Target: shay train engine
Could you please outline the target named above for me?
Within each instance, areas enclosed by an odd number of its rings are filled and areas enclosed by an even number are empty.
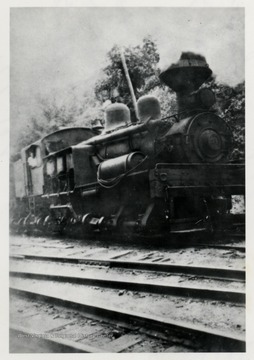
[[[17,205],[13,212],[12,225],[17,229],[31,229],[36,228],[46,231],[81,231],[83,234],[112,231],[131,234],[158,234],[205,230],[214,230],[229,211],[231,207],[231,195],[244,194],[244,165],[229,163],[228,158],[231,147],[232,136],[228,124],[211,110],[216,100],[212,90],[200,87],[210,76],[212,72],[203,57],[183,58],[160,74],[161,80],[177,93],[178,113],[174,116],[175,122],[172,126],[168,118],[162,120],[159,101],[154,96],[143,96],[137,102],[138,122],[132,123],[128,107],[119,103],[111,104],[105,110],[105,129],[69,128],[51,134],[23,149],[13,163],[15,183],[15,194]]]

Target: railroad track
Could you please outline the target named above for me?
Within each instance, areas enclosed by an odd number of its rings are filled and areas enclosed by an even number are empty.
[[[145,351],[154,352],[183,352],[197,351],[197,346],[202,347],[193,338],[188,340],[172,335],[167,330],[166,332],[161,328],[155,331],[144,326],[136,320],[131,324],[131,319],[124,321],[115,318],[114,314],[110,312],[106,314],[94,313],[95,308],[91,307],[81,308],[77,311],[77,304],[73,303],[68,303],[63,306],[56,302],[51,298],[37,297],[33,300],[34,294],[23,293],[13,289],[11,291],[11,299],[18,301],[20,310],[20,302],[23,302],[24,308],[29,306],[29,310],[24,310],[25,315],[18,312],[13,315],[18,316],[25,326],[18,326],[11,322],[10,327],[11,352],[51,352],[75,352],[92,353],[141,352]],[[29,324],[27,328],[28,314],[33,318],[33,325]],[[38,307],[40,310],[41,317],[39,317]],[[74,306],[72,311],[70,306]]]
[[[23,271],[24,265],[19,266],[11,264],[10,276],[14,277],[27,279],[42,280],[65,282],[83,285],[95,286],[129,290],[134,291],[141,291],[166,295],[194,297],[224,301],[229,301],[245,304],[245,293],[243,289],[236,290],[232,289],[226,290],[220,287],[216,287],[216,283],[211,287],[211,281],[215,279],[220,281],[224,285],[225,281],[229,282],[229,280],[240,281],[244,278],[244,272],[225,269],[197,268],[193,267],[174,266],[173,273],[183,278],[182,270],[185,271],[184,276],[188,275],[186,282],[193,281],[193,277],[188,276],[193,273],[198,274],[203,273],[202,277],[197,275],[194,279],[199,280],[196,285],[188,286],[181,285],[184,279],[178,279],[177,285],[174,285],[175,281],[170,281],[174,284],[170,284],[160,281],[142,280],[144,273],[142,273],[141,280],[137,278],[137,273],[133,276],[127,275],[124,281],[117,273],[106,276],[105,271],[97,271],[98,274],[90,275],[82,274],[83,268],[78,268],[75,275],[69,275],[75,269],[71,268],[63,269],[59,268],[53,269],[44,269],[44,273],[38,270],[38,263],[33,267],[32,271]],[[152,265],[154,276],[158,275],[161,266],[164,272],[173,268],[169,266],[166,267],[162,264],[153,264],[138,262],[135,264],[128,262],[121,262],[120,269],[130,269],[130,265],[135,269],[149,269],[149,265]],[[201,279],[207,278],[207,274],[213,274],[218,272],[222,276],[210,278],[210,282],[209,287],[200,288],[200,283]],[[172,271],[166,273],[172,277]],[[151,277],[151,268],[148,274]],[[117,269],[117,264],[113,267]],[[169,277],[166,282],[170,282]],[[121,273],[122,277],[125,274]],[[93,265],[96,263],[94,260]]]
[[[194,246],[201,249],[203,248],[212,249],[216,249],[227,250],[231,251],[232,250],[239,251],[245,253],[245,246],[241,244],[238,245],[234,244],[221,244],[217,243],[217,244],[206,243],[202,243],[194,244],[190,243],[172,244],[171,244],[169,248],[173,248],[188,247]],[[52,245],[44,244],[36,244],[36,246],[44,248],[57,248],[57,246],[53,244]],[[12,247],[29,246],[35,246],[33,245],[28,243],[23,244],[17,243],[19,244],[12,244]],[[74,243],[65,246],[64,245],[65,249],[70,249],[75,247]],[[169,245],[163,247],[167,249]],[[158,249],[159,245],[155,248]],[[62,246],[59,247],[62,248]]]
[[[15,277],[66,282],[94,286],[118,288],[124,288],[128,290],[139,291],[141,290],[149,292],[172,295],[188,296],[204,298],[210,298],[223,301],[231,300],[236,302],[245,303],[245,293],[241,289],[237,291],[224,289],[225,281],[228,284],[233,281],[244,284],[245,278],[245,271],[226,268],[217,268],[175,265],[142,261],[137,261],[109,260],[78,258],[39,256],[25,255],[23,256],[11,256],[11,268],[10,275]],[[97,274],[85,275],[83,270],[89,270],[89,266],[103,267],[112,271],[109,275],[107,271],[97,269]],[[167,277],[163,284],[158,277],[159,283],[149,281],[150,276],[156,277],[156,274],[166,273]],[[200,288],[200,281],[209,278],[209,287],[214,283],[212,288]],[[134,276],[127,273],[127,277],[123,271],[130,270],[137,271]],[[185,283],[194,282],[194,286],[178,286],[185,281]],[[148,279],[142,279],[146,270]],[[59,264],[67,264],[63,269]],[[122,270],[120,274],[115,271],[111,270]],[[77,265],[76,268],[70,267],[70,265]],[[70,275],[70,273],[76,273],[76,275]],[[138,279],[138,275],[141,275],[141,279]],[[196,286],[194,280],[198,280]],[[79,266],[83,264],[86,268]],[[46,261],[46,268],[43,266]],[[216,282],[220,287],[216,286]],[[40,264],[42,268],[40,271]],[[171,282],[171,285],[167,284]]]
[[[130,352],[134,350],[151,352],[223,351],[245,351],[244,329],[245,279],[245,272],[243,268],[236,268],[213,266],[202,266],[183,264],[171,264],[171,257],[161,256],[162,252],[139,251],[129,248],[120,251],[120,247],[110,248],[87,247],[83,245],[77,247],[69,244],[55,243],[55,250],[64,253],[56,256],[46,255],[54,249],[53,241],[29,244],[23,249],[22,245],[11,247],[10,264],[10,287],[11,297],[19,296],[27,300],[41,301],[45,304],[62,305],[65,310],[76,309],[85,316],[107,324],[121,325],[126,329],[129,324],[134,324],[135,329],[122,335],[119,340],[111,338],[115,345],[99,346],[102,334],[98,333],[98,344],[90,341],[80,346],[80,342],[42,336],[32,336],[33,332],[32,328],[20,328],[20,324],[12,323],[10,333],[15,340],[19,332],[28,343],[27,347],[31,346],[31,338],[35,349],[49,349],[53,352]],[[243,262],[244,251],[232,248],[228,249],[216,249],[227,254],[239,255]],[[216,313],[220,313],[217,321],[225,325],[216,326]],[[198,311],[203,314],[207,311],[207,316],[199,319]],[[182,248],[174,255],[181,258]],[[145,297],[146,309],[140,302]],[[207,320],[215,315],[213,321]],[[152,343],[152,350],[148,349]]]
[[[220,351],[229,351],[238,352],[245,351],[245,339],[243,335],[236,335],[228,334],[223,331],[208,329],[204,326],[185,323],[182,321],[177,321],[169,320],[159,316],[152,316],[144,315],[139,312],[131,311],[121,311],[113,307],[100,307],[88,302],[84,302],[72,301],[63,297],[49,295],[45,292],[35,292],[16,287],[11,287],[11,294],[25,296],[31,299],[41,300],[49,304],[61,305],[67,309],[77,309],[89,318],[94,316],[97,320],[110,322],[121,324],[123,327],[131,325],[153,335],[158,338],[165,339],[165,334],[167,340],[173,344],[170,345],[181,344],[188,344],[190,348],[195,349],[195,351]],[[106,351],[105,348],[96,348],[89,350],[80,349],[78,344],[76,350],[73,343],[74,352],[115,352],[108,345]],[[11,329],[18,330],[16,326],[11,326]],[[32,334],[32,331],[22,330],[25,332]]]
[[[208,233],[204,234],[200,237],[189,237],[185,234],[182,236],[176,236],[172,235],[168,238],[161,238],[161,236],[150,238],[152,237],[122,237],[121,235],[112,237],[107,235],[98,234],[91,239],[84,239],[68,237],[68,239],[65,237],[59,238],[59,235],[52,236],[47,239],[53,244],[51,245],[47,245],[53,248],[55,240],[60,242],[69,244],[65,246],[76,246],[77,243],[90,245],[91,243],[104,244],[123,246],[131,246],[152,247],[156,249],[160,248],[164,249],[171,248],[189,247],[194,246],[198,248],[209,248],[229,250],[236,250],[245,252],[245,231],[236,232],[231,232],[219,233],[212,235]],[[37,242],[43,234],[35,234],[31,237],[37,246],[46,246]],[[12,237],[21,238],[20,236],[14,236]],[[12,244],[15,245],[14,241]]]
[[[43,261],[57,263],[82,264],[89,265],[105,266],[111,268],[115,268],[139,270],[146,270],[170,273],[176,273],[196,275],[218,279],[229,280],[245,281],[245,271],[241,270],[226,268],[206,267],[202,267],[187,265],[178,265],[166,263],[149,261],[142,260],[138,261],[118,260],[114,258],[107,259],[97,258],[51,256],[24,254],[10,255],[10,259],[15,260],[24,260]]]
[[[194,326],[190,322],[187,326],[183,321],[177,321],[170,319],[167,322],[163,317],[142,315],[142,312],[124,311],[120,312],[117,308],[113,309],[108,306],[95,306],[91,301],[83,302],[68,299],[64,296],[52,296],[51,292],[45,289],[52,287],[52,284],[62,284],[63,288],[68,284],[75,285],[84,288],[93,287],[106,288],[110,290],[115,289],[119,294],[130,291],[134,292],[159,294],[159,296],[165,296],[186,297],[183,302],[194,298],[203,299],[208,299],[233,303],[238,304],[243,304],[245,300],[244,290],[239,290],[235,291],[229,290],[217,289],[180,286],[164,285],[160,283],[143,281],[133,281],[115,280],[110,273],[108,279],[96,276],[91,277],[83,275],[77,276],[64,275],[55,268],[55,273],[41,273],[39,269],[35,272],[17,271],[17,267],[15,271],[11,270],[11,280],[14,280],[14,285],[11,285],[11,293],[17,293],[30,298],[42,299],[48,303],[61,304],[67,308],[77,308],[90,314],[101,314],[101,319],[117,318],[120,322],[138,321],[139,325],[157,331],[160,327],[162,333],[169,330],[177,334],[181,333],[181,338],[190,339],[195,338],[194,344],[197,342],[209,350],[209,341],[213,340],[218,346],[216,351],[222,351],[234,349],[237,351],[244,349],[244,336],[234,336],[231,334],[225,335],[226,332],[209,329],[202,325]],[[41,290],[33,289],[30,282],[35,280]],[[224,276],[224,281],[229,281],[230,277],[223,268]],[[22,260],[20,268],[25,268]],[[11,262],[11,269],[16,267]],[[166,264],[154,264],[163,266]],[[71,270],[65,268],[65,272]],[[158,265],[156,271],[158,274]],[[38,268],[38,260],[36,264]],[[148,266],[148,262],[144,265]],[[49,268],[49,272],[53,271]],[[151,274],[151,270],[147,271]]]
[[[43,240],[40,238],[32,238],[28,243],[27,239],[18,238],[14,238],[14,241],[11,241],[11,246],[10,253],[14,255],[21,255],[24,253],[27,255],[36,255],[53,256],[52,254],[67,256],[71,256],[75,254],[79,254],[84,257],[97,256],[99,252],[106,253],[104,257],[112,259],[123,258],[121,259],[132,258],[133,261],[146,258],[155,262],[165,262],[177,260],[179,259],[173,253],[180,254],[182,259],[184,256],[183,252],[195,253],[196,262],[200,256],[204,260],[207,250],[213,251],[215,252],[208,257],[212,256],[217,258],[221,257],[223,263],[224,251],[232,252],[233,257],[245,257],[245,245],[242,239],[236,242],[216,243],[217,244],[201,243],[195,245],[191,242],[187,244],[182,243],[160,246],[159,245],[155,246],[148,244],[145,246],[140,246],[140,244],[135,244],[129,243],[124,245],[122,244],[103,241],[73,241],[62,239],[51,239]],[[188,262],[187,258],[184,262]]]

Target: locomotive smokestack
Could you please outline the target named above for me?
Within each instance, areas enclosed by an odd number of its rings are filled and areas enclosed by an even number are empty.
[[[183,52],[178,62],[170,66],[160,74],[160,80],[177,93],[178,113],[181,115],[184,111],[184,117],[191,111],[193,115],[193,110],[198,107],[209,108],[214,104],[215,100],[213,93],[207,89],[201,93],[197,91],[202,84],[211,76],[212,72],[207,63],[205,58],[201,55],[190,52]]]

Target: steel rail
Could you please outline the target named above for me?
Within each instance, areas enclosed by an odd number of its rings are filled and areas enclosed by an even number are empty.
[[[229,250],[234,250],[242,252],[244,252],[246,251],[245,246],[235,245],[230,246],[232,245],[215,244],[205,244],[201,243],[203,244],[198,244],[194,245],[197,247],[212,248],[218,249],[225,250],[231,251]]]
[[[116,289],[123,289],[133,291],[140,291],[166,295],[181,296],[186,297],[217,300],[218,301],[226,301],[244,304],[245,302],[245,293],[241,291],[237,291],[216,289],[203,288],[180,286],[165,285],[156,283],[146,282],[125,281],[123,280],[107,279],[96,277],[86,277],[85,275],[79,276],[68,276],[55,273],[56,274],[49,274],[18,271],[10,271],[10,276],[27,279],[45,280],[52,281],[73,283],[83,285],[104,287]]]
[[[112,268],[130,269],[137,270],[144,270],[162,272],[173,273],[188,274],[195,275],[201,277],[207,277],[216,279],[221,280],[228,280],[245,281],[245,270],[237,270],[225,268],[199,267],[187,265],[182,265],[168,264],[159,262],[137,261],[131,261],[111,259],[74,258],[69,257],[47,256],[39,255],[19,254],[17,255],[10,255],[10,259],[23,260],[48,261],[64,263],[79,264],[95,265],[106,266]]]
[[[120,311],[114,308],[96,306],[92,303],[78,302],[58,297],[43,293],[30,291],[25,289],[14,287],[10,287],[10,293],[16,295],[28,297],[33,299],[45,301],[69,308],[73,308],[93,316],[112,321],[116,321],[125,323],[138,325],[140,327],[144,326],[156,331],[170,331],[172,336],[172,332],[188,339],[193,338],[201,342],[208,351],[212,347],[214,351],[241,352],[244,352],[246,347],[245,338],[243,335],[234,335],[226,334],[226,332],[212,329],[208,329],[201,325],[201,326],[185,323],[181,321],[169,320],[162,317],[146,315],[132,311]]]
[[[242,252],[245,252],[246,250],[245,246],[239,245],[231,245],[217,244],[219,243],[214,244],[210,242],[211,243],[201,243],[197,241],[195,242],[190,243],[190,241],[182,241],[177,243],[172,243],[170,248],[180,248],[187,245],[188,245],[189,248],[191,245],[196,247],[197,248],[211,248],[225,250],[234,250]],[[58,248],[67,249],[76,246],[72,243],[73,244],[61,245],[57,244],[55,245],[49,244],[49,245],[40,243],[34,244],[36,243],[30,243],[32,244],[26,243],[21,243],[23,242],[15,243],[16,242],[9,244],[14,247],[19,247],[24,245],[33,247],[36,246],[50,248]],[[166,249],[168,249],[168,246],[165,246]]]
[[[10,340],[14,341],[14,347],[18,346],[26,349],[26,353],[30,350],[34,353],[40,349],[40,352],[44,352],[65,353],[100,353],[113,352],[107,350],[87,345],[66,339],[56,338],[50,337],[50,333],[45,332],[44,334],[37,334],[29,329],[14,324],[10,324]],[[12,346],[11,344],[10,349],[10,353],[15,353],[18,351],[12,351]],[[22,350],[17,352],[22,353]]]

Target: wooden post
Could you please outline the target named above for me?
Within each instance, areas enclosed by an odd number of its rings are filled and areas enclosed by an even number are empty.
[[[123,66],[126,78],[129,88],[131,95],[132,100],[135,112],[136,117],[138,120],[137,103],[134,91],[131,80],[129,74],[125,58],[124,53],[122,48],[120,48],[121,61],[122,61]]]

